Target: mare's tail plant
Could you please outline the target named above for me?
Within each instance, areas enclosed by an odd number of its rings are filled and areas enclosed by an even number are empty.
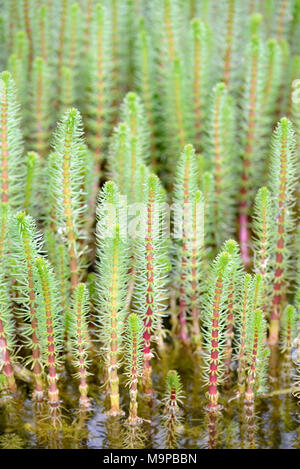
[[[156,121],[156,115],[158,114],[157,105],[157,99],[155,95],[157,92],[157,85],[155,81],[156,64],[155,63],[156,55],[155,51],[151,46],[151,36],[148,31],[147,25],[143,18],[141,18],[138,28],[138,32],[136,42],[136,59],[135,57],[137,73],[136,82],[138,90],[144,103],[148,123],[150,131],[151,146],[152,152],[156,150],[157,140],[158,139],[157,135],[158,131]]]
[[[85,447],[96,441],[112,448],[150,448],[162,435],[166,448],[206,445],[211,448],[299,446],[296,409],[300,394],[300,249],[298,155],[300,148],[300,0],[185,0],[0,0],[0,428],[0,447]],[[103,438],[93,438],[100,408],[99,395],[107,411]],[[184,436],[180,439],[182,394],[186,394]],[[165,415],[156,429],[158,402],[164,396]],[[35,425],[22,424],[31,415]],[[165,396],[161,385],[168,373]]]
[[[213,230],[216,246],[220,247],[221,243],[232,234],[233,221],[235,216],[235,211],[234,202],[238,187],[236,183],[238,172],[238,162],[235,157],[236,148],[235,139],[235,120],[234,107],[232,99],[229,95],[225,85],[220,83],[215,86],[213,96],[213,100],[210,113],[209,124],[208,156],[211,161],[212,170],[214,179]]]
[[[207,107],[211,81],[210,72],[212,67],[211,64],[211,32],[209,26],[197,18],[194,18],[191,23],[190,39],[191,45],[192,78],[193,96],[193,120],[195,140],[195,148],[198,150],[203,148],[202,138],[204,132],[204,128],[207,118]]]
[[[130,425],[134,426],[142,422],[138,415],[138,403],[137,399],[138,393],[138,386],[139,380],[142,376],[143,368],[143,324],[141,319],[136,313],[131,313],[128,318],[126,330],[125,345],[125,351],[126,371],[128,378],[128,382],[130,397],[130,405],[128,421]]]
[[[13,396],[17,394],[17,386],[13,369],[15,350],[15,326],[12,311],[12,305],[2,267],[0,273],[0,306],[1,310],[0,315],[0,373],[4,375],[5,384]]]
[[[136,269],[137,281],[134,290],[134,305],[136,312],[142,316],[144,324],[143,333],[143,348],[144,368],[143,381],[145,394],[153,394],[151,374],[152,343],[155,337],[159,324],[159,319],[162,315],[165,309],[166,289],[167,259],[166,245],[163,238],[162,211],[164,200],[161,184],[157,176],[151,173],[146,179],[143,192],[143,208],[141,233],[138,233],[134,249],[134,254],[136,258]]]
[[[249,448],[256,448],[255,435],[255,415],[254,406],[255,398],[258,392],[263,390],[265,378],[266,368],[268,357],[268,350],[266,347],[266,323],[261,310],[255,310],[249,321],[246,342],[246,351],[248,364],[247,381],[245,395],[246,438],[246,446]]]
[[[58,126],[54,136],[54,153],[52,157],[52,165],[50,168],[50,181],[54,186],[51,188],[54,200],[53,206],[55,206],[55,225],[56,237],[58,232],[62,233],[57,242],[66,246],[68,251],[68,272],[71,283],[71,289],[73,293],[79,282],[80,276],[80,240],[83,236],[82,229],[82,223],[83,215],[86,211],[87,205],[82,203],[81,198],[83,181],[83,177],[81,165],[81,152],[85,150],[83,146],[82,135],[82,122],[80,114],[76,109],[71,109],[65,113],[61,121]]]
[[[275,248],[273,291],[269,338],[270,343],[278,343],[279,337],[279,325],[283,307],[286,301],[286,295],[288,291],[291,275],[291,260],[292,252],[293,232],[295,224],[294,220],[293,207],[295,203],[295,188],[297,181],[295,146],[295,140],[294,133],[291,122],[286,118],[282,118],[278,124],[274,134],[272,145],[272,155],[270,171],[270,188],[272,192],[272,198],[275,208],[275,232],[274,236]]]
[[[229,270],[230,255],[226,252],[222,252],[215,260],[211,268],[207,294],[205,300],[204,307],[206,312],[203,319],[204,355],[203,376],[207,387],[208,409],[209,448],[215,448],[217,443],[217,425],[220,414],[219,393],[218,388],[224,376],[225,327],[226,325],[226,306]]]
[[[109,36],[110,26],[107,9],[101,3],[97,3],[93,9],[91,17],[91,43],[90,50],[88,55],[89,61],[88,65],[89,69],[87,87],[87,95],[86,112],[88,117],[87,122],[87,127],[89,132],[88,143],[94,154],[97,164],[97,170],[100,171],[103,159],[103,150],[106,142],[111,116],[110,108],[111,102],[110,81],[112,73],[111,66],[111,50],[109,46]]]
[[[48,63],[41,57],[37,57],[33,63],[32,78],[32,90],[30,116],[30,148],[40,154],[40,155],[44,160],[49,149],[50,127],[54,116],[49,113],[50,102],[53,97],[49,76],[50,72]]]
[[[190,281],[188,300],[192,322],[192,330],[191,334],[193,344],[195,348],[196,352],[200,352],[202,345],[202,340],[200,324],[202,315],[202,311],[204,268],[204,225],[205,221],[204,216],[204,199],[201,191],[196,191],[192,206],[191,235],[188,245],[189,255],[188,260]]]
[[[241,282],[241,275],[242,263],[238,243],[233,240],[228,240],[224,245],[224,250],[230,255],[230,259],[228,281],[228,285],[226,307],[226,318],[225,341],[224,359],[225,373],[225,378],[227,386],[230,384],[232,355],[234,333],[234,329],[238,324],[238,319],[237,314],[239,303],[239,294]]]
[[[284,356],[282,364],[282,379],[283,383],[288,385],[290,381],[291,370],[292,366],[292,350],[293,342],[295,338],[297,330],[296,331],[297,319],[295,307],[291,305],[287,305],[284,311],[282,324],[282,328],[280,336],[280,344],[281,352]]]
[[[68,320],[68,335],[70,339],[72,347],[72,354],[74,358],[74,365],[77,372],[75,376],[79,380],[80,406],[83,410],[89,409],[90,405],[90,401],[88,397],[88,389],[87,378],[89,374],[88,369],[90,362],[88,358],[89,336],[89,332],[88,328],[89,324],[89,296],[87,288],[85,284],[79,283],[76,288],[73,299],[73,303]]]
[[[0,151],[1,163],[1,182],[0,193],[2,202],[9,202],[10,206],[15,209],[19,208],[23,205],[24,192],[23,188],[25,169],[23,157],[23,142],[20,124],[20,115],[19,106],[16,97],[16,91],[14,82],[10,73],[5,71],[0,74],[0,123],[1,145]]]
[[[261,159],[260,157],[262,145],[262,122],[259,121],[262,116],[262,102],[264,86],[265,57],[264,46],[261,36],[260,25],[262,17],[256,13],[251,20],[251,38],[247,53],[246,64],[246,78],[243,88],[242,111],[242,116],[243,122],[241,140],[242,169],[240,191],[239,218],[239,239],[241,246],[241,251],[243,262],[247,264],[249,260],[249,199],[255,189],[259,187],[259,181],[261,177]]]
[[[197,187],[197,169],[195,151],[192,145],[186,145],[178,163],[176,175],[174,183],[174,193],[173,198],[175,205],[175,224],[177,232],[174,240],[175,268],[174,288],[178,289],[179,311],[180,338],[183,344],[187,345],[190,341],[190,337],[187,324],[188,306],[188,291],[191,281],[188,270],[189,266],[188,261],[191,254],[190,232],[191,224],[191,210]]]
[[[242,396],[245,390],[246,368],[246,343],[247,327],[251,313],[252,302],[251,301],[253,287],[252,284],[253,283],[251,274],[245,274],[243,278],[242,290],[241,295],[241,300],[239,312],[239,327],[238,331],[239,335],[238,352],[238,395]]]
[[[253,231],[254,235],[253,239],[254,253],[254,270],[262,276],[263,288],[262,297],[262,309],[265,315],[270,313],[269,308],[269,298],[272,292],[272,285],[274,262],[274,212],[271,194],[267,187],[261,187],[257,193],[255,200],[253,219]]]
[[[60,422],[60,403],[57,368],[60,363],[61,359],[60,353],[63,345],[62,320],[62,314],[57,283],[53,270],[48,261],[42,257],[38,256],[35,261],[34,265],[35,269],[35,288],[37,300],[37,321],[38,325],[37,332],[38,338],[41,348],[43,364],[47,371],[48,387],[48,394],[50,414],[51,420],[55,426]]]
[[[121,197],[116,185],[109,180],[104,186],[99,196],[97,211],[97,262],[98,316],[98,325],[107,374],[111,402],[110,415],[118,415],[122,413],[119,401],[119,384],[118,369],[121,364],[121,352],[124,346],[123,342],[124,320],[126,312],[126,297],[128,282],[129,254],[127,234],[124,230],[122,214]]]
[[[18,212],[13,220],[11,237],[12,241],[12,270],[17,281],[17,285],[18,295],[17,299],[21,304],[20,315],[24,321],[22,334],[25,340],[26,346],[32,350],[32,356],[26,361],[31,364],[34,376],[34,390],[33,397],[38,401],[42,400],[44,392],[43,373],[43,363],[41,353],[41,346],[39,337],[38,320],[39,313],[37,309],[36,287],[34,282],[35,274],[35,263],[37,258],[42,252],[42,240],[41,235],[37,230],[35,222],[30,215],[27,215],[23,212]]]
[[[33,151],[29,151],[26,156],[26,167],[25,188],[24,209],[26,213],[36,217],[40,214],[40,204],[39,202],[40,190],[39,186],[37,182],[42,175],[41,166],[41,160],[40,155]]]
[[[179,406],[182,402],[184,396],[183,395],[182,387],[179,375],[176,370],[170,370],[167,375],[166,389],[164,399],[165,407],[164,409],[163,422],[165,429],[165,444],[167,449],[177,449],[177,440],[180,427],[182,419],[182,412]]]

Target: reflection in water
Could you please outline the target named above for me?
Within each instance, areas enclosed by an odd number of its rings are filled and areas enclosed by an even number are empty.
[[[61,393],[62,400],[61,409],[61,421],[59,426],[53,427],[46,402],[33,406],[29,393],[29,388],[25,383],[18,398],[14,399],[3,396],[0,402],[0,448],[16,449],[23,448],[47,448],[52,449],[61,448],[74,449],[127,448],[166,448],[163,412],[165,404],[162,400],[165,393],[166,376],[170,365],[179,372],[183,386],[184,398],[180,407],[180,424],[178,428],[176,444],[178,448],[206,448],[208,444],[207,400],[201,377],[199,359],[188,355],[185,351],[176,351],[176,358],[168,350],[162,352],[160,359],[153,369],[153,383],[155,394],[151,400],[146,398],[141,387],[138,394],[139,415],[143,420],[136,426],[128,424],[129,397],[127,388],[121,382],[121,406],[126,415],[119,417],[110,417],[107,413],[109,406],[105,394],[105,389],[101,386],[102,378],[91,386],[92,409],[88,412],[79,412],[76,388],[67,373],[64,378]],[[272,350],[270,360],[272,373],[268,383],[266,393],[255,401],[255,440],[257,448],[300,448],[299,411],[296,405],[297,401],[289,392],[281,393],[288,381],[287,372],[293,376],[294,370],[290,370],[278,350]],[[237,390],[234,384],[231,389],[222,389],[220,395],[221,412],[218,418],[216,448],[246,448],[245,437],[247,430],[242,397],[237,395]],[[236,380],[233,371],[233,383]]]

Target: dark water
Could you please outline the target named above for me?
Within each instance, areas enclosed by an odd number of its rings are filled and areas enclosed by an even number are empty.
[[[102,372],[95,367],[90,381],[90,394],[92,398],[92,410],[83,416],[78,410],[78,397],[77,383],[72,377],[72,370],[63,371],[60,375],[60,393],[62,401],[61,427],[56,430],[49,423],[47,405],[36,410],[30,399],[31,388],[26,384],[21,385],[21,395],[17,401],[9,400],[2,404],[0,410],[0,448],[67,448],[71,449],[132,448],[165,448],[166,429],[163,423],[164,407],[162,400],[165,388],[165,380],[168,369],[177,368],[182,379],[185,398],[180,411],[181,423],[178,430],[177,448],[206,448],[208,443],[206,390],[201,379],[201,367],[184,350],[172,354],[168,353],[156,362],[153,372],[154,399],[150,402],[139,393],[139,416],[144,419],[142,424],[134,428],[126,425],[129,403],[128,389],[124,385],[121,371],[121,407],[125,413],[124,417],[110,417],[106,414],[109,404],[103,385]],[[281,371],[280,361],[276,367],[277,375],[270,378],[264,395],[257,398],[255,403],[256,419],[256,448],[300,448],[299,408],[296,399],[289,392],[272,396],[272,392],[288,388]],[[232,383],[229,389],[220,389],[220,402],[222,407],[219,418],[217,448],[245,448],[245,437],[246,425],[243,412],[243,400],[236,399],[235,370],[232,374]],[[293,382],[293,368],[289,383]]]

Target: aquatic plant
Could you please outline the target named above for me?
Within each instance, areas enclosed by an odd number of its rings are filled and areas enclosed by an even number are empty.
[[[189,240],[191,225],[191,207],[197,187],[197,168],[196,164],[195,151],[192,145],[186,145],[181,156],[177,168],[174,186],[174,201],[177,205],[177,216],[181,218],[179,226],[177,229],[181,230],[180,236],[174,241],[175,267],[175,284],[179,292],[179,314],[180,336],[183,343],[187,344],[190,340],[189,333],[187,328],[188,290],[190,286],[190,279],[188,275],[188,259],[191,253],[191,244]]]
[[[207,294],[205,306],[207,311],[203,321],[204,325],[203,329],[204,341],[204,365],[203,369],[205,382],[208,388],[208,409],[209,421],[208,425],[209,431],[209,447],[214,448],[216,444],[217,421],[220,411],[218,386],[223,378],[224,372],[225,331],[226,317],[225,303],[229,272],[228,266],[230,259],[228,252],[222,252],[216,259],[211,267],[209,288]]]
[[[5,376],[5,380],[10,391],[14,394],[18,391],[13,369],[13,356],[15,349],[15,345],[14,341],[15,337],[14,325],[11,307],[11,302],[8,294],[6,282],[5,284],[3,273],[1,273],[0,281],[1,283],[1,295],[0,299],[1,303],[0,330],[1,348],[0,346],[1,360],[1,370]]]
[[[126,234],[122,233],[121,205],[121,197],[116,185],[110,181],[105,184],[99,197],[97,212],[97,255],[98,259],[97,270],[97,291],[98,295],[97,304],[98,325],[107,372],[111,404],[110,415],[122,414],[119,403],[119,384],[118,369],[120,365],[120,353],[123,345],[124,321],[126,310],[126,297],[128,282],[129,255]]]
[[[276,208],[275,249],[275,259],[273,289],[273,297],[270,324],[270,335],[269,339],[271,343],[277,343],[279,339],[279,323],[282,312],[283,302],[289,285],[291,252],[292,234],[294,227],[293,206],[295,202],[295,197],[294,193],[297,180],[296,170],[295,141],[294,133],[291,122],[287,118],[282,118],[276,128],[272,145],[273,150],[270,168],[270,182],[272,189],[272,193]]]
[[[254,235],[253,240],[255,258],[254,259],[254,270],[262,276],[263,286],[263,291],[262,308],[265,314],[269,313],[268,308],[268,299],[272,289],[272,279],[274,272],[274,227],[273,223],[274,219],[274,210],[272,204],[271,194],[267,187],[261,187],[257,193],[255,200],[253,219],[253,231]]]
[[[5,71],[1,73],[0,82],[0,93],[1,107],[0,106],[1,119],[1,202],[9,202],[14,209],[21,208],[23,203],[24,192],[22,189],[24,186],[24,164],[22,156],[23,152],[23,143],[20,125],[20,114],[16,96],[16,90],[14,82],[10,73]]]
[[[138,280],[134,288],[134,306],[136,310],[141,316],[144,322],[143,337],[143,351],[144,367],[143,380],[145,393],[150,395],[153,394],[151,373],[152,371],[151,365],[153,337],[159,326],[159,319],[165,310],[166,268],[167,254],[163,237],[163,227],[161,221],[161,211],[163,206],[164,198],[158,177],[151,173],[146,180],[144,185],[143,202],[144,216],[142,232],[137,238],[135,245],[134,254],[136,258],[136,273]]]
[[[112,53],[109,41],[110,26],[107,8],[103,7],[102,3],[98,3],[94,6],[91,17],[89,45],[88,62],[88,73],[86,97],[87,97],[85,106],[87,117],[86,121],[88,130],[88,143],[94,154],[100,170],[103,159],[102,151],[106,142],[111,118],[111,114],[110,107],[112,98],[111,95],[111,82],[112,72],[111,59]]]
[[[262,98],[264,93],[265,69],[265,59],[264,44],[261,37],[261,15],[256,14],[251,17],[251,36],[246,57],[246,76],[243,89],[243,96],[241,117],[243,120],[241,143],[242,165],[242,172],[240,192],[239,217],[239,237],[241,245],[241,251],[244,264],[249,262],[248,246],[249,240],[249,229],[248,225],[249,211],[249,196],[253,191],[259,185],[258,178],[253,178],[255,174],[260,174],[260,169],[255,173],[255,168],[260,168],[261,164],[260,154],[261,155],[263,128]]]
[[[220,246],[225,239],[229,238],[232,232],[232,221],[235,215],[235,209],[233,205],[237,191],[236,178],[238,171],[239,162],[235,156],[236,150],[235,138],[234,109],[232,99],[229,95],[224,83],[218,83],[214,90],[209,122],[209,139],[206,147],[208,150],[208,157],[210,158],[214,180],[213,223],[213,232],[215,239],[215,245]]]
[[[88,291],[86,285],[80,282],[76,288],[73,299],[73,303],[68,320],[67,326],[68,328],[68,336],[70,339],[72,346],[72,354],[74,357],[74,362],[77,372],[75,376],[79,379],[80,405],[83,409],[88,409],[90,405],[88,394],[87,376],[89,375],[88,370],[89,362],[88,357],[89,335],[88,327],[89,319],[89,300]]]
[[[177,445],[177,439],[181,421],[182,414],[180,410],[179,404],[181,404],[184,397],[183,395],[181,382],[177,371],[173,370],[169,370],[167,376],[166,389],[164,399],[165,406],[163,418],[164,422],[165,430],[165,444],[168,449],[176,449]]]
[[[32,362],[35,384],[34,396],[37,400],[41,400],[43,396],[44,385],[42,376],[43,372],[43,364],[41,358],[41,347],[39,339],[37,303],[35,283],[35,263],[37,258],[42,252],[42,243],[41,234],[37,232],[35,223],[31,216],[27,215],[23,212],[18,212],[15,219],[12,223],[11,231],[13,251],[12,255],[13,267],[12,269],[17,281],[18,295],[18,300],[22,305],[20,313],[25,322],[22,334],[26,341],[26,345],[32,349],[32,357],[26,361]]]
[[[245,408],[247,432],[247,447],[253,448],[256,446],[255,439],[255,422],[254,401],[256,393],[263,387],[268,354],[267,355],[268,350],[266,347],[266,322],[263,317],[263,314],[261,310],[255,310],[248,324],[248,330],[246,340],[246,354],[249,367],[248,369],[247,382],[245,394]]]
[[[138,387],[138,382],[142,375],[143,365],[143,338],[142,334],[143,330],[142,321],[135,313],[131,313],[128,318],[125,342],[126,358],[126,365],[128,377],[128,382],[130,397],[130,405],[128,422],[132,425],[135,425],[140,422],[138,415],[138,405],[137,401]]]
[[[300,0],[245,1],[179,0],[54,0],[0,1],[0,447],[79,448],[106,446],[110,448],[258,448],[299,447],[298,409],[300,393],[300,244],[298,155],[300,147]]]
[[[35,261],[35,272],[37,299],[37,333],[42,352],[43,364],[47,368],[48,390],[48,395],[51,418],[55,425],[60,417],[60,401],[59,397],[57,369],[60,359],[59,353],[62,347],[63,332],[58,290],[55,277],[52,269],[48,261],[38,255]]]

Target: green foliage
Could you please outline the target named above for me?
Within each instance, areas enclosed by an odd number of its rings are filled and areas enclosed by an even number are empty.
[[[60,113],[64,113],[69,108],[73,106],[79,102],[79,95],[77,87],[80,71],[80,60],[82,52],[82,12],[79,4],[68,2],[65,25],[63,45],[63,49],[61,53],[61,62],[60,60],[62,84],[61,82],[60,109]]]
[[[90,363],[88,351],[89,345],[89,299],[88,290],[85,284],[81,283],[75,289],[72,307],[67,319],[67,329],[68,337],[71,343],[71,351],[73,359],[73,364],[76,370],[75,378],[79,379],[80,403],[81,407],[86,409],[90,407],[88,396],[88,387],[86,379],[89,374],[88,370]]]
[[[207,116],[208,97],[210,92],[212,64],[211,63],[211,32],[209,26],[201,21],[197,17],[191,21],[190,36],[190,43],[191,50],[190,55],[192,75],[191,80],[191,84],[193,91],[192,99],[193,107],[193,120],[196,148],[202,148],[201,136],[203,135],[203,123],[206,122]]]
[[[24,325],[22,333],[26,342],[26,346],[32,348],[36,346],[32,341],[32,335],[35,326],[32,322],[35,318],[37,314],[36,307],[36,299],[34,281],[34,265],[36,260],[42,253],[42,235],[38,232],[34,219],[29,215],[27,215],[23,212],[18,212],[11,224],[10,237],[12,249],[11,262],[12,273],[17,282],[16,288],[18,292],[17,300],[21,306],[19,313],[24,320]]]
[[[156,51],[151,45],[151,34],[149,34],[148,28],[143,17],[142,16],[139,23],[137,36],[136,40],[135,51],[136,83],[138,91],[144,103],[147,119],[151,132],[150,136],[153,146],[155,146],[158,131],[156,121],[157,115],[159,115],[157,107],[158,107],[157,84],[155,81],[156,67]]]
[[[88,68],[87,88],[85,108],[88,117],[86,121],[88,130],[88,143],[93,151],[100,155],[107,138],[107,134],[111,117],[112,96],[111,95],[112,66],[111,59],[112,53],[109,41],[109,35],[111,26],[107,9],[101,3],[97,3],[93,10],[90,28],[89,51],[87,64]]]
[[[126,364],[126,373],[128,377],[128,385],[131,385],[134,377],[138,378],[142,376],[143,364],[143,324],[141,318],[135,313],[131,313],[128,318],[126,326],[126,333],[124,341],[124,345]]]
[[[77,287],[75,293],[73,303],[68,320],[68,337],[70,338],[72,346],[72,352],[74,356],[74,366],[80,370],[82,366],[88,364],[88,343],[89,305],[89,298],[88,291],[84,283],[80,283]],[[75,375],[80,379],[80,371]]]
[[[13,317],[12,308],[12,304],[4,274],[1,270],[0,272],[0,303],[1,313],[0,317],[1,325],[1,339],[4,337],[6,343],[3,347],[3,340],[1,340],[1,370],[3,366],[3,362],[5,355],[6,347],[9,352],[11,356],[16,355],[16,333],[15,322]]]
[[[134,304],[136,311],[142,318],[145,324],[145,328],[149,329],[150,335],[156,332],[159,322],[158,322],[166,307],[166,290],[167,278],[166,280],[168,256],[165,243],[161,216],[164,200],[159,179],[156,175],[150,174],[146,179],[143,192],[143,208],[141,228],[141,232],[137,234],[137,238],[134,247],[134,254],[136,261],[136,274],[139,280],[134,290]]]
[[[131,137],[131,144],[135,149],[136,157],[137,161],[140,160],[146,163],[148,159],[149,147],[149,132],[147,125],[144,107],[140,98],[137,94],[130,92],[125,97],[123,103],[121,107],[121,120],[129,126]]]
[[[31,151],[26,154],[26,170],[25,189],[25,193],[24,208],[26,212],[37,217],[39,214],[39,204],[38,200],[40,195],[38,186],[37,182],[42,174],[41,167],[41,163],[40,156],[35,152]]]
[[[272,155],[270,165],[269,186],[271,191],[273,204],[275,208],[276,232],[275,236],[276,254],[282,254],[281,267],[283,271],[281,275],[283,282],[282,287],[286,289],[291,273],[292,252],[291,248],[293,241],[293,232],[295,225],[293,210],[295,202],[295,190],[297,182],[297,165],[295,151],[295,137],[291,122],[287,118],[282,118],[278,124],[275,130],[272,143]]]
[[[37,57],[33,63],[32,78],[32,93],[30,101],[30,114],[28,117],[30,124],[30,132],[29,137],[31,149],[36,150],[44,159],[49,148],[50,127],[53,122],[53,113],[49,111],[50,106],[53,99],[53,94],[51,86],[49,66],[45,59],[41,57]]]
[[[139,201],[139,195],[142,184],[140,180],[140,174],[141,166],[146,163],[150,145],[148,128],[145,119],[145,114],[143,106],[139,97],[134,93],[128,93],[125,97],[121,109],[121,115],[123,122],[115,129],[111,143],[109,159],[109,171],[112,178],[118,185],[123,194],[128,197],[129,202],[134,203]]]
[[[297,314],[295,309],[292,305],[288,305],[285,309],[283,316],[282,326],[281,333],[281,349],[283,353],[286,352],[290,353],[291,351],[292,343],[294,339],[296,334]]]
[[[265,88],[266,72],[266,62],[265,45],[261,37],[261,23],[262,17],[259,15],[254,15],[251,19],[251,39],[247,49],[246,58],[245,83],[244,81],[241,116],[242,121],[240,143],[244,177],[243,182],[246,193],[245,198],[248,197],[248,193],[258,188],[260,184],[258,177],[260,174],[262,162],[261,153],[263,142],[264,118],[263,112],[263,100]]]
[[[87,151],[82,138],[82,122],[80,114],[76,109],[72,109],[65,113],[55,132],[53,145],[54,149],[51,160],[49,162],[50,184],[47,185],[49,192],[50,203],[49,208],[54,211],[48,214],[48,222],[50,226],[53,219],[56,229],[54,234],[59,243],[63,244],[68,248],[69,264],[69,274],[72,279],[72,285],[76,287],[80,268],[80,242],[86,235],[84,227],[85,217],[87,210],[85,187],[86,182],[85,177],[85,172],[87,169],[85,152]]]
[[[236,145],[235,118],[233,102],[227,91],[226,86],[222,83],[218,83],[214,89],[208,129],[209,133],[209,139],[207,143],[208,156],[210,160],[214,179],[214,189],[213,216],[215,240],[216,245],[220,246],[224,240],[232,234],[233,222],[235,214],[234,200],[238,190],[236,183],[238,174],[239,163],[235,155],[237,150]]]
[[[230,255],[226,252],[221,252],[216,258],[212,264],[209,276],[209,282],[207,288],[207,292],[204,299],[204,309],[202,334],[204,339],[204,354],[203,379],[208,385],[214,374],[216,381],[214,381],[216,385],[222,381],[224,373],[224,362],[225,338],[227,290],[228,286]],[[211,363],[216,364],[216,369],[211,373]],[[216,341],[214,335],[217,334]]]
[[[147,424],[162,421],[163,428],[152,434],[155,446],[163,436],[165,448],[177,448],[180,428],[185,430],[180,446],[207,445],[211,448],[238,447],[277,447],[279,441],[293,441],[282,433],[288,431],[297,447],[295,410],[291,400],[299,398],[299,363],[300,251],[298,154],[300,147],[300,54],[300,1],[176,0],[53,0],[0,0],[0,155],[0,384],[1,430],[13,434],[29,439],[31,447],[89,446],[93,438],[93,420],[98,418],[99,397],[109,409],[105,427],[104,444],[112,448],[125,445],[131,448],[151,445]],[[21,424],[21,406],[34,415],[35,426]],[[48,428],[47,412],[52,426],[62,420],[62,433]],[[269,389],[260,406],[255,405],[267,382]],[[45,374],[48,381],[48,409],[44,404]],[[161,420],[157,416],[159,400],[165,404]],[[185,395],[185,427],[180,406]],[[86,444],[84,426],[92,431]],[[126,412],[128,420],[118,420]],[[162,381],[167,377],[165,394]],[[93,405],[93,416],[86,412]],[[262,423],[255,415],[261,411]]]
[[[169,370],[167,375],[165,396],[164,397],[165,409],[163,419],[163,423],[165,427],[165,435],[164,437],[167,448],[172,449],[177,448],[177,438],[179,433],[181,420],[181,416],[180,411],[179,404],[181,404],[184,397],[182,390],[181,380],[177,371],[173,370]]]
[[[249,367],[248,372],[248,384],[255,387],[256,392],[265,390],[264,389],[266,378],[266,372],[268,357],[268,350],[266,347],[266,323],[261,310],[255,309],[247,324],[246,347],[246,355]]]
[[[19,106],[16,99],[16,91],[14,82],[9,72],[2,72],[0,76],[0,128],[2,143],[0,151],[1,161],[1,198],[2,202],[9,202],[12,208],[16,209],[22,206],[23,202],[24,173],[23,150],[23,144],[22,135],[20,127],[20,119]]]
[[[16,41],[14,45],[14,49],[11,54],[8,61],[8,70],[11,72],[13,79],[17,86],[17,90],[16,91],[18,100],[23,104],[27,103],[26,88],[26,82],[28,78],[28,62],[29,48],[28,39],[24,30],[20,30],[16,36]],[[24,117],[26,115],[25,108],[22,112]]]
[[[5,262],[7,258],[9,246],[9,229],[11,222],[11,211],[8,202],[0,202],[0,225],[1,229],[0,234],[1,232],[0,241],[0,258],[2,269],[4,271],[7,266],[7,262]]]
[[[262,276],[263,286],[263,309],[265,313],[267,310],[268,298],[271,293],[274,270],[274,222],[275,214],[270,191],[265,187],[261,187],[257,193],[255,200],[253,219],[253,229],[254,237],[253,241],[254,251],[254,270]]]
[[[276,110],[276,103],[278,98],[279,92],[282,76],[282,71],[281,69],[283,60],[282,53],[282,49],[279,42],[274,39],[270,39],[266,45],[266,70],[267,76],[265,82],[265,86],[263,98],[263,108],[264,112],[270,119],[272,124],[274,120],[274,114]],[[267,132],[267,125],[266,130]]]
[[[181,403],[182,403],[183,398],[183,394],[181,381],[178,372],[174,370],[170,370],[167,375],[166,386],[166,400],[170,399],[171,393],[175,391],[176,395],[176,402],[180,404]]]
[[[56,279],[52,268],[47,260],[39,256],[35,259],[35,274],[36,290],[37,312],[38,326],[37,333],[44,363],[45,366],[49,368],[53,363],[49,360],[51,356],[54,356],[54,364],[58,364],[61,360],[60,352],[63,346],[63,337],[62,316],[59,291]]]
[[[126,312],[126,295],[128,283],[128,274],[129,258],[128,243],[126,237],[126,233],[122,232],[122,226],[121,197],[116,185],[109,180],[104,186],[99,195],[97,210],[97,229],[96,233],[97,239],[97,289],[98,293],[97,306],[97,319],[99,330],[99,334],[102,344],[102,352],[107,356],[110,352],[113,354],[112,344],[116,340],[117,347],[116,351],[120,352],[122,344],[122,337],[124,326],[124,320]]]

